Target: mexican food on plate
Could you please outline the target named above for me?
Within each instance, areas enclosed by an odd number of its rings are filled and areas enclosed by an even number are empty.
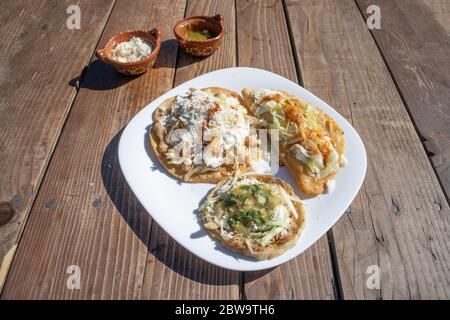
[[[256,271],[275,267],[292,259],[306,250],[329,230],[344,213],[361,188],[367,168],[367,158],[363,142],[349,122],[326,103],[294,82],[265,70],[238,67],[219,70],[196,77],[172,89],[151,102],[134,117],[122,132],[118,148],[118,159],[125,179],[136,197],[155,222],[172,238],[195,255],[207,262],[223,268],[238,271]],[[189,127],[189,113],[198,113],[183,103],[195,105],[196,97],[205,94],[212,118],[217,111],[212,100],[238,103],[245,120],[236,123],[244,123],[244,137],[248,127],[250,131],[249,137],[257,133],[263,157],[258,163],[264,169],[264,162],[268,162],[270,170],[259,170],[252,165],[248,167],[246,162],[235,167],[219,162],[217,166],[204,163],[195,163],[194,158],[179,159],[171,154],[170,149],[176,152],[178,143],[189,145],[190,138],[175,130]],[[329,181],[336,181],[333,192],[316,196],[307,196],[299,189],[292,173],[297,168],[314,182],[304,188],[319,184],[319,190],[329,191]],[[337,169],[336,161],[332,167],[337,174],[323,185],[316,178],[328,163],[333,163],[333,149],[337,154],[340,164],[345,164],[344,146],[350,165]],[[205,180],[213,183],[182,183],[165,169],[163,165],[187,182]],[[247,92],[247,103],[241,93],[244,88],[253,88],[246,91],[263,91],[259,94]],[[217,125],[202,121],[204,132]],[[211,115],[201,111],[198,118],[207,121]],[[291,202],[285,200],[279,186],[283,187]],[[290,159],[297,166],[289,170],[286,165]],[[316,155],[313,144],[318,148],[322,156]],[[268,103],[267,107],[262,100],[257,102],[262,95]],[[281,158],[285,165],[273,161]],[[246,144],[249,138],[238,139]],[[231,125],[224,122],[228,129],[223,131],[228,132]],[[345,134],[345,145],[343,139],[340,127]],[[210,146],[210,141],[206,141],[204,148]],[[311,162],[316,156],[318,165]],[[272,175],[259,175],[269,171]],[[281,182],[277,178],[287,182],[290,186]],[[235,175],[239,168],[240,175]]]
[[[344,155],[345,143],[343,131],[333,119],[320,109],[287,93],[263,88],[256,89],[243,89],[242,95],[251,113],[259,120],[257,125],[261,128],[278,129],[280,138],[280,163],[285,164],[293,176],[301,191],[308,195],[317,195],[332,189],[333,185],[333,178],[340,167],[347,163]]]
[[[204,226],[210,234],[218,239],[227,247],[242,254],[259,259],[270,259],[278,256],[291,247],[295,245],[304,224],[304,214],[302,203],[293,190],[287,183],[270,175],[244,174],[237,173],[233,176],[219,183],[209,194],[199,209],[202,215]]]
[[[200,89],[192,88],[180,95],[165,100],[153,113],[153,124],[150,134],[151,145],[160,162],[172,175],[186,182],[203,182],[216,183],[233,174],[238,170],[247,171],[249,166],[245,151],[249,143],[250,119],[241,96],[231,90],[215,87]]]

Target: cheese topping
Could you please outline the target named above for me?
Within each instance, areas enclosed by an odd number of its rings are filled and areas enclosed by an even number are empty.
[[[134,62],[138,61],[151,54],[152,48],[150,44],[138,37],[134,37],[127,42],[123,42],[117,45],[112,51],[112,58],[117,61],[124,63]]]
[[[253,99],[256,104],[260,104],[263,99],[268,96],[278,95],[282,94],[278,91],[275,91],[270,89],[262,88],[258,88],[250,91],[251,94]]]
[[[171,148],[166,155],[172,159],[176,157],[180,144],[183,148],[185,156],[181,159],[171,160],[190,166],[194,163],[194,156],[203,158],[204,164],[208,167],[215,168],[225,163],[227,159],[224,155],[227,152],[233,153],[235,148],[243,147],[250,132],[250,125],[246,117],[247,110],[241,105],[237,99],[227,96],[223,94],[215,95],[196,89],[191,89],[185,93],[176,97],[175,103],[171,108],[170,113],[159,120],[160,124],[167,129],[168,133],[166,141]],[[207,145],[201,150],[203,154],[198,155],[198,150],[194,148],[196,141]]]
[[[317,179],[322,179],[337,171],[339,167],[347,164],[344,154],[339,155],[330,138],[330,127],[333,127],[332,120],[324,114],[317,108],[307,103],[298,103],[295,99],[291,99],[279,92],[267,89],[254,89],[250,91],[250,95],[254,101],[254,107],[256,104],[255,116],[264,121],[266,127],[275,129],[279,129],[281,141],[290,145],[289,150],[295,157],[298,160],[305,164],[309,170],[310,175]]]

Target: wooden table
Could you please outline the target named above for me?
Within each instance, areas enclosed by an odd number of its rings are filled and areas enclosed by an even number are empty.
[[[212,0],[78,0],[81,11],[81,29],[69,30],[66,26],[68,1],[32,0],[0,1],[0,202],[0,280],[3,299],[204,299],[409,299],[450,298],[450,41],[450,0],[288,0],[284,1]],[[364,185],[351,206],[337,224],[311,248],[293,260],[274,269],[255,273],[232,272],[211,265],[190,254],[172,239],[154,222],[132,194],[120,171],[117,156],[117,146],[123,128],[138,111],[151,101],[178,84],[209,71],[234,66],[251,66],[272,71],[299,83],[326,101],[350,121],[362,137],[368,152],[368,168]],[[93,58],[94,49],[102,47],[111,36],[124,30],[155,27],[162,27],[165,39],[155,67],[140,77],[124,77]],[[220,51],[206,59],[194,59],[180,52],[172,33],[172,26],[185,16],[222,13],[226,22],[226,35]],[[366,24],[367,6],[377,4],[381,10],[381,30],[369,30]],[[69,289],[67,283],[71,275],[70,265],[79,266],[81,288]],[[381,271],[379,288],[373,283],[373,264]]]

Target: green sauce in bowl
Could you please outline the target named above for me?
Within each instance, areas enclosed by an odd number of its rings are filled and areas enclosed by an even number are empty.
[[[186,39],[194,41],[205,41],[213,37],[214,35],[209,30],[205,29],[203,30],[194,30],[186,32],[184,36]]]

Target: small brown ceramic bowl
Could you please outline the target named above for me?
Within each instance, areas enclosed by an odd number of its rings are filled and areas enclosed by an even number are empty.
[[[194,56],[208,56],[215,52],[220,47],[224,32],[224,19],[222,15],[216,14],[218,15],[207,17],[209,16],[196,16],[185,18],[177,23],[174,28],[174,33],[180,46],[185,52]],[[186,34],[191,31],[202,31],[207,29],[212,35],[212,37],[203,41],[187,39]]]
[[[137,75],[145,72],[152,67],[156,59],[160,49],[162,37],[161,31],[158,27],[149,31],[135,31],[123,32],[112,37],[106,44],[104,48],[96,51],[96,55],[98,59],[113,66],[118,72],[128,75]],[[151,54],[137,61],[125,63],[112,59],[112,50],[120,43],[131,40],[133,37],[140,38],[150,44],[152,48]]]

